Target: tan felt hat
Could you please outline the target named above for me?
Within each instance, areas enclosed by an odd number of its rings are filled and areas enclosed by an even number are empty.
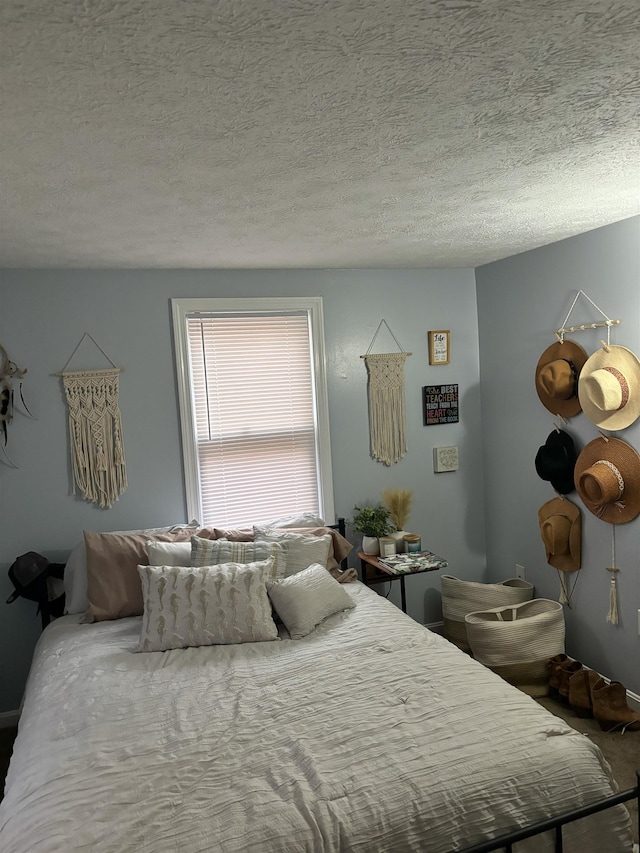
[[[586,352],[579,344],[565,339],[563,343],[557,342],[548,347],[541,356],[536,367],[535,380],[536,388],[540,401],[553,414],[569,417],[576,415],[582,410],[578,394],[578,380],[582,368],[588,357]]]
[[[601,436],[588,444],[579,455],[574,470],[574,476],[577,492],[588,510],[606,522],[616,524],[632,521],[640,512],[640,456],[633,447],[620,439]]]
[[[538,511],[541,536],[545,546],[547,562],[561,571],[572,572],[579,570],[581,566],[581,516],[580,509],[566,498],[554,498],[542,505]]]
[[[609,430],[624,429],[633,423],[640,415],[640,359],[630,350],[622,346],[609,345],[598,350],[587,360],[580,374],[578,386],[578,396],[585,415],[597,426]]]

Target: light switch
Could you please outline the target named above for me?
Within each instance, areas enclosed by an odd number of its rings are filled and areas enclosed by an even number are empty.
[[[447,446],[445,447],[437,447],[433,449],[434,472],[438,473],[454,471],[458,470],[459,465],[458,454],[458,446]]]

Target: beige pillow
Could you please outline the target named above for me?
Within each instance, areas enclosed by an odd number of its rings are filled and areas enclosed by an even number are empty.
[[[341,562],[353,549],[353,545],[335,529],[326,527],[300,528],[275,528],[271,525],[260,525],[261,530],[271,529],[275,532],[293,532],[308,535],[319,536],[328,535],[332,538],[326,567],[330,570],[338,567]],[[232,541],[252,541],[254,537],[254,529],[230,529],[214,528],[213,530],[207,529],[207,538],[214,539],[225,538]],[[197,536],[203,536],[203,531],[198,531]]]
[[[180,565],[202,566],[229,563],[244,564],[273,558],[273,571],[271,580],[275,581],[286,576],[286,557],[288,545],[277,542],[240,542],[223,539],[211,540],[203,539],[197,536],[192,536],[189,562]]]
[[[269,586],[269,596],[274,607],[293,639],[299,639],[309,634],[322,621],[332,615],[355,606],[355,602],[345,590],[326,570],[324,566],[316,564]]]
[[[242,565],[233,564],[199,567],[162,567],[138,566],[144,603],[144,611],[138,651],[160,651],[195,646],[269,641],[277,639],[278,633],[272,614],[266,583],[271,577],[274,562],[271,559]]]
[[[328,563],[331,541],[331,537],[327,534],[320,536],[297,533],[287,529],[279,529],[254,526],[254,533],[256,542],[276,542],[287,545],[286,576],[295,574],[313,564],[318,563],[326,568]]]
[[[72,614],[80,613],[84,614],[87,610],[88,605],[87,592],[87,557],[84,539],[74,547],[69,557],[64,570],[65,613]],[[182,530],[189,530],[192,534],[196,532],[200,535],[206,535],[206,533],[198,529],[199,524],[195,519],[186,524],[180,523],[162,527],[152,528],[109,531],[109,533],[128,534],[142,533],[151,536],[158,534],[172,533]]]
[[[148,564],[146,547],[149,540],[166,542],[189,541],[194,529],[184,529],[171,533],[150,535],[146,533],[132,534],[102,533],[84,531],[87,560],[87,584],[88,606],[84,621],[89,622],[110,620],[139,615],[143,612],[142,592],[137,566]]]

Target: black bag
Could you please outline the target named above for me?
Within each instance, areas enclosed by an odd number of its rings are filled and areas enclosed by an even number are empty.
[[[55,585],[50,580],[54,578],[62,579],[65,565],[56,563],[50,563],[49,560],[36,552],[30,551],[18,557],[8,570],[9,577],[15,589],[5,602],[9,604],[21,597],[38,603],[38,610],[42,615],[43,627],[48,623],[50,618],[63,615],[65,598],[64,593],[57,595],[51,595]]]

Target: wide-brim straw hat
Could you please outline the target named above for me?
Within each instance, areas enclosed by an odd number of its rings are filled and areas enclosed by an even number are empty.
[[[545,546],[547,562],[561,571],[572,572],[579,570],[581,566],[581,515],[579,507],[568,500],[563,498],[554,498],[541,506],[538,511],[538,518],[540,527],[541,537]]]
[[[567,494],[575,490],[574,477],[574,471],[577,454],[572,437],[563,430],[557,429],[549,434],[544,445],[539,448],[535,460],[536,471],[542,480],[549,481],[554,489],[560,494]]]
[[[536,389],[541,402],[551,413],[565,417],[571,417],[581,412],[581,404],[578,395],[578,380],[582,369],[588,357],[586,351],[578,344],[570,340],[565,340],[553,344],[546,349],[541,356],[536,367],[535,378]]]
[[[623,346],[609,345],[603,347],[591,355],[584,365],[580,373],[578,387],[579,401],[586,416],[598,427],[609,430],[624,429],[633,423],[640,415],[640,359],[630,350]]]
[[[574,472],[574,478],[577,491],[585,506],[588,510],[606,522],[614,524],[626,523],[634,519],[640,512],[640,456],[632,446],[620,439],[601,436],[588,444],[578,456]]]

